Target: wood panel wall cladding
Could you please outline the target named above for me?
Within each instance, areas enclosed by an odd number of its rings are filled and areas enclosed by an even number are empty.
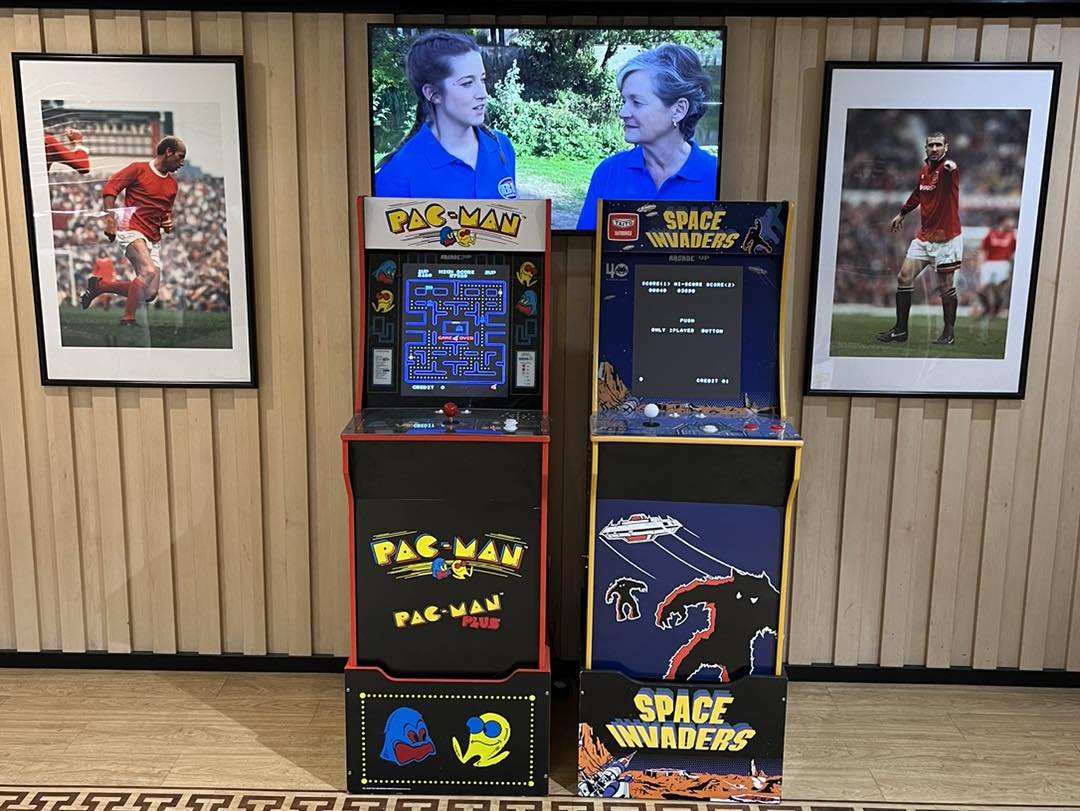
[[[352,201],[370,188],[366,26],[391,16],[325,14],[18,10],[0,10],[0,227],[5,263],[0,276],[0,650],[132,651],[309,655],[347,653],[347,516],[338,433],[351,414],[355,358],[356,230]],[[1080,670],[1080,405],[1080,276],[1075,256],[1080,255],[1080,20],[808,18],[499,18],[497,22],[728,25],[721,199],[793,199],[796,206],[785,363],[790,416],[807,439],[797,513],[787,658],[789,662]],[[801,398],[823,66],[829,60],[1058,61],[1063,64],[1025,397],[1024,401]],[[12,53],[244,54],[260,388],[256,391],[41,387],[11,63]],[[590,237],[558,236],[553,244],[551,603],[556,656],[577,658],[585,551],[592,254]],[[427,17],[407,22],[494,23],[497,18]]]

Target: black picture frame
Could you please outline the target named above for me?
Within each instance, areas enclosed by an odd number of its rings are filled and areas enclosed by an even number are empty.
[[[14,53],[12,57],[42,385],[51,386],[257,388],[254,288],[243,63],[242,56],[128,56]],[[164,194],[160,207],[168,200],[169,184],[153,185],[171,171],[158,169],[156,146],[169,134],[184,140],[187,159],[176,174],[172,232],[160,229],[151,204],[128,200],[129,187]],[[125,317],[126,296],[119,291],[135,277],[131,251],[150,253],[156,242],[142,231],[161,234],[155,253],[159,279],[155,293],[151,273],[132,326]],[[104,232],[104,184],[123,169],[127,173],[116,179],[125,196],[116,200],[117,235],[110,240]],[[92,297],[85,308],[83,294],[92,275],[117,288]]]
[[[1059,63],[937,63],[829,61],[825,68],[814,220],[804,387],[805,395],[890,397],[1023,399],[1061,70]],[[953,345],[934,344],[935,337],[946,332],[937,284],[930,283],[936,266],[924,253],[946,243],[907,244],[922,216],[917,202],[895,243],[889,245],[891,220],[907,202],[924,164],[918,141],[938,129],[945,133],[950,147],[940,165],[949,160],[958,171],[962,261],[953,278],[958,304]],[[915,279],[907,342],[879,341],[876,334],[896,326],[895,278],[909,250],[927,264]],[[1015,237],[1007,271],[999,266],[993,274],[983,263],[980,240],[991,232],[1007,244],[997,226],[1012,218]],[[992,154],[969,182],[964,167],[992,151],[1024,160],[1008,162]],[[955,263],[957,251],[938,260],[947,267]],[[966,320],[978,313],[979,325]]]

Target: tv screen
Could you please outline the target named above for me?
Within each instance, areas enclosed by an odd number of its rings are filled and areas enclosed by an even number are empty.
[[[403,395],[411,396],[505,397],[508,391],[509,311],[510,268],[506,265],[467,265],[436,263],[407,264],[403,264],[404,302],[402,317]]]
[[[553,230],[594,230],[597,199],[715,200],[722,124],[724,30],[720,28],[624,29],[584,28],[430,28],[371,25],[369,43],[373,171],[375,196],[487,199],[551,199]]]

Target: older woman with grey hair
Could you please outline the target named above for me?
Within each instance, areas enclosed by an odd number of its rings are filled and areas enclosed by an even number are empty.
[[[596,228],[597,201],[601,199],[706,201],[715,199],[717,168],[716,158],[702,150],[693,139],[696,125],[704,112],[712,85],[695,52],[686,46],[666,44],[631,58],[617,74],[617,85],[624,101],[619,113],[624,129],[624,138],[633,148],[605,159],[594,170],[577,226],[582,231]]]

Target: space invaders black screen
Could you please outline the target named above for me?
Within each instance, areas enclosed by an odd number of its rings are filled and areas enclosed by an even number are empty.
[[[633,392],[641,398],[681,398],[687,401],[737,399],[742,395],[740,378],[743,280],[742,268],[707,265],[639,265],[635,268],[633,358]]]

